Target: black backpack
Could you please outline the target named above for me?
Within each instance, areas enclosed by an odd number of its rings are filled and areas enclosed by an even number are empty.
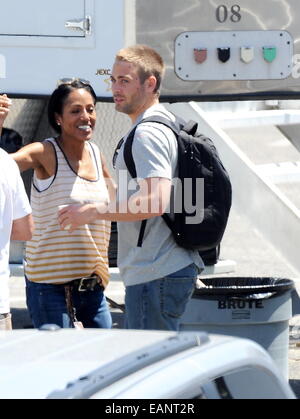
[[[229,176],[220,159],[212,140],[202,135],[197,133],[198,124],[192,120],[185,124],[180,123],[179,128],[166,118],[158,116],[154,116],[144,119],[139,123],[154,122],[162,124],[170,128],[175,133],[178,144],[178,177],[182,182],[183,188],[182,192],[181,213],[175,212],[173,220],[166,212],[162,216],[164,220],[170,229],[177,244],[181,247],[188,249],[198,250],[205,264],[210,265],[216,263],[219,253],[219,246],[225,230],[231,206],[232,190]],[[184,202],[184,178],[190,178],[192,183],[192,203],[196,204],[196,178],[204,178],[204,211],[203,220],[197,224],[190,224],[186,222],[186,217],[191,217],[196,214],[186,213]],[[129,134],[124,145],[124,160],[131,177],[136,179],[136,171],[132,153],[132,146],[137,125]],[[142,246],[143,237],[147,220],[142,220],[137,246]]]

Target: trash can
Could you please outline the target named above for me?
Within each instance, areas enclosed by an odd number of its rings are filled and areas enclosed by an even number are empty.
[[[194,330],[206,332],[247,338],[255,341],[265,348],[273,359],[285,378],[288,378],[289,321],[292,316],[292,300],[291,295],[295,288],[293,280],[278,278],[237,277],[235,278],[212,278],[204,280],[205,286],[196,289],[187,307],[182,319],[180,330]]]

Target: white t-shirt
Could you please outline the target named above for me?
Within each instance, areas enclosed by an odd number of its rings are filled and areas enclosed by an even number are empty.
[[[9,251],[10,239],[13,221],[23,217],[31,213],[31,208],[18,167],[14,160],[4,150],[0,149],[0,313],[5,313],[9,312],[9,289],[8,285],[9,273]]]

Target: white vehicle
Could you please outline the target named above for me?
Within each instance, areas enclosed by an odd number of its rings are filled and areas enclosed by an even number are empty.
[[[49,331],[29,330],[21,330],[10,332],[0,332],[0,399],[7,399],[80,399],[84,398],[103,399],[226,399],[294,399],[295,395],[276,367],[269,355],[261,346],[249,340],[194,332],[182,332],[178,334],[174,332],[119,330],[96,330],[54,329]]]

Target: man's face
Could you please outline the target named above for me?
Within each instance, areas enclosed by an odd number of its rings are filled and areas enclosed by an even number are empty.
[[[145,84],[141,84],[137,67],[131,63],[120,61],[116,61],[113,67],[111,78],[113,96],[115,104],[115,109],[120,112],[124,113],[134,118],[142,112],[147,102],[149,93],[146,91]]]

